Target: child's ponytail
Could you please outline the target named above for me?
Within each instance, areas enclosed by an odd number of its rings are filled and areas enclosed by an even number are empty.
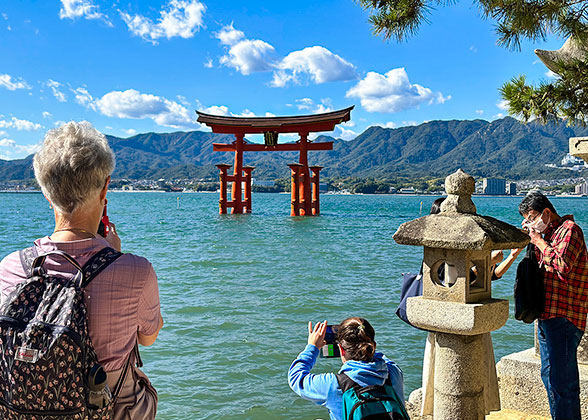
[[[347,360],[354,360],[368,362],[372,361],[375,353],[376,344],[375,339],[375,331],[369,322],[362,318],[356,317],[352,317],[343,321],[340,325],[337,335],[337,340],[345,352]]]

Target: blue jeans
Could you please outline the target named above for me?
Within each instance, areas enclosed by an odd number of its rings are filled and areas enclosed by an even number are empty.
[[[552,420],[581,420],[579,395],[580,391],[577,361],[577,348],[584,332],[574,326],[574,324],[565,318],[555,318],[551,319],[538,321],[538,337],[541,360],[541,375],[548,397]]]

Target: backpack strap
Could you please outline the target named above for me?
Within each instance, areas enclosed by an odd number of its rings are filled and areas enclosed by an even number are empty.
[[[94,255],[84,264],[83,269],[84,279],[81,285],[82,288],[87,287],[92,280],[96,277],[106,268],[123,254],[110,247],[105,247]]]
[[[133,350],[129,354],[126,361],[122,371],[118,379],[112,392],[113,398],[111,402],[113,406],[115,405],[126,380],[128,373],[131,368],[133,355],[138,354],[138,341],[136,341]]]
[[[19,251],[19,255],[21,264],[27,278],[30,278],[32,275],[32,268],[33,262],[38,255],[38,251],[34,245],[32,247],[26,248]]]
[[[342,392],[343,393],[352,388],[360,388],[360,385],[358,384],[350,378],[347,374],[343,373],[337,373],[336,375],[337,381]]]

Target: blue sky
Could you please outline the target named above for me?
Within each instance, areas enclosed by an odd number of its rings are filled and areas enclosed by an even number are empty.
[[[435,10],[417,34],[401,44],[372,35],[367,13],[354,0],[280,2],[276,1],[148,0],[113,1],[91,0],[21,0],[0,2],[0,159],[19,159],[34,151],[46,131],[69,120],[89,120],[102,132],[125,138],[138,133],[207,130],[196,122],[195,110],[218,114],[252,116],[305,114],[329,111],[355,105],[351,120],[329,135],[350,140],[372,125],[398,127],[438,119],[496,119],[506,114],[500,103],[498,88],[511,77],[525,73],[534,82],[551,77],[533,52],[534,48],[557,49],[564,41],[553,37],[539,44],[523,43],[521,51],[510,51],[496,45],[494,22],[482,19],[475,4],[462,2]]]

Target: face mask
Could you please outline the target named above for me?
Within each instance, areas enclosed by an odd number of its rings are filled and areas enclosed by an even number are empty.
[[[539,233],[543,233],[546,229],[547,228],[547,224],[543,221],[542,216],[543,218],[543,211],[540,216],[534,221],[530,224],[529,223],[529,227],[539,232]]]

